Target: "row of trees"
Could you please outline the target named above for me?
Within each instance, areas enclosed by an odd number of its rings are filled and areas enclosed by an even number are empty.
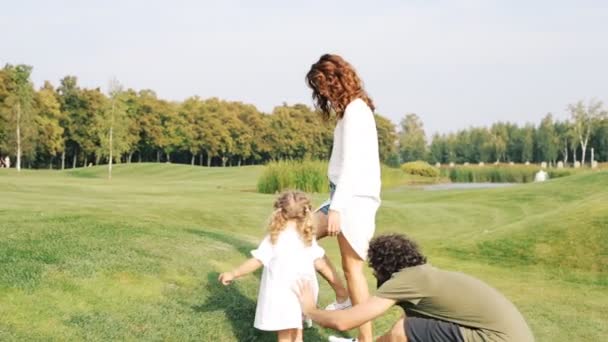
[[[496,162],[543,162],[556,163],[559,159],[565,163],[579,161],[583,164],[589,161],[591,147],[595,149],[594,159],[600,161],[608,161],[608,115],[601,102],[591,100],[586,104],[582,101],[569,105],[570,120],[556,121],[551,113],[547,114],[538,125],[528,124],[522,126],[507,122],[498,122],[489,127],[473,127],[448,134],[435,134],[428,145],[422,121],[416,114],[408,114],[401,122],[399,145],[400,156],[403,161],[426,160],[433,163]]]
[[[100,88],[90,89],[80,87],[75,76],[65,76],[56,89],[49,81],[36,91],[30,79],[32,67],[24,65],[6,65],[0,72],[0,156],[10,155],[19,169],[23,163],[28,167],[66,168],[105,163],[120,162],[145,161],[189,163],[211,166],[223,166],[264,163],[270,160],[289,159],[326,159],[329,155],[333,138],[333,122],[325,122],[308,106],[300,104],[278,106],[269,114],[261,113],[252,105],[213,98],[203,99],[195,96],[179,102],[160,99],[152,90],[126,90],[114,79],[104,93]],[[499,122],[489,127],[475,127],[452,133],[434,135],[429,144],[421,119],[415,114],[407,114],[401,122],[398,133],[394,123],[382,116],[376,115],[382,162],[392,165],[415,160],[444,163],[453,162],[527,162],[586,161],[591,147],[595,148],[597,160],[608,161],[608,118],[601,102],[591,101],[587,104],[580,102],[569,106],[570,120],[557,121],[548,113],[538,126]]]
[[[87,89],[79,86],[75,76],[64,77],[56,89],[49,81],[36,91],[30,79],[32,68],[24,65],[6,65],[0,72],[0,155],[9,155],[16,158],[16,167],[20,168],[23,160],[28,167],[62,168],[113,162],[150,161],[166,161],[216,166],[264,163],[270,160],[287,159],[326,159],[329,155],[333,138],[333,123],[324,122],[310,107],[301,104],[277,106],[270,115],[262,113],[253,106],[239,102],[224,101],[216,98],[204,99],[192,97],[180,102],[168,101],[158,98],[152,90],[124,90],[116,80],[111,81],[105,94],[101,89]],[[390,120],[378,115],[377,120],[382,160],[395,158],[395,127]]]

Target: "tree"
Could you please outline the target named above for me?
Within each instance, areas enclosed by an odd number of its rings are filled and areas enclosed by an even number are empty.
[[[470,140],[470,157],[469,161],[477,163],[483,162],[485,163],[489,162],[493,151],[493,146],[489,142],[491,141],[491,137],[490,133],[488,129],[484,127],[479,127],[475,128],[471,128],[469,136]]]
[[[118,156],[120,161],[120,156],[131,149],[129,136],[130,118],[127,113],[127,96],[118,80],[113,79],[109,81],[108,90],[108,99],[101,113],[97,116],[99,120],[96,125],[98,128],[98,137],[100,144],[96,153],[98,157],[108,157],[108,179],[112,180],[112,170],[114,159]]]
[[[6,95],[3,100],[2,113],[6,127],[9,131],[3,133],[8,139],[9,148],[15,145],[16,163],[16,169],[20,172],[24,152],[27,154],[34,151],[35,130],[34,119],[34,91],[30,78],[32,67],[25,65],[20,65],[14,66],[7,64],[4,68],[5,77],[3,78]]]
[[[596,148],[596,152],[597,160],[604,162],[608,161],[608,118],[604,118],[594,125],[594,130],[591,135],[590,144]]]
[[[572,135],[572,128],[571,124],[567,121],[559,121],[555,123],[555,133],[557,138],[558,144],[562,159],[563,163],[567,165],[569,158],[569,152],[570,142]]]
[[[536,139],[538,148],[539,158],[540,161],[545,161],[555,163],[557,157],[559,140],[556,134],[552,114],[548,113],[542,120],[540,125],[537,131],[537,137]]]
[[[522,135],[522,139],[521,162],[527,162],[532,161],[534,156],[535,142],[534,138],[536,130],[533,124],[528,124],[521,130],[523,131]]]
[[[104,138],[107,131],[109,120],[105,119],[109,112],[108,110],[109,104],[108,98],[103,94],[99,88],[94,89],[83,89],[81,96],[83,106],[74,118],[75,120],[75,130],[72,137],[78,145],[83,158],[83,167],[89,165],[90,157],[95,157],[95,163],[99,164],[101,159],[105,154],[104,149],[106,140]]]
[[[594,122],[598,121],[605,113],[602,108],[602,102],[594,100],[590,100],[586,106],[581,100],[574,104],[570,104],[568,108],[570,112],[574,127],[574,131],[579,141],[582,152],[581,163],[584,166],[586,157],[586,150],[593,127]]]
[[[489,137],[488,146],[490,150],[494,160],[498,163],[502,160],[507,160],[506,154],[507,146],[509,135],[507,124],[499,122],[492,125],[489,132],[490,136]]]
[[[435,163],[447,163],[451,161],[450,143],[447,135],[441,135],[437,133],[433,135],[431,145],[430,143],[429,152],[430,162]]]
[[[398,163],[398,157],[397,153],[398,147],[398,138],[396,132],[396,128],[392,121],[384,117],[379,114],[375,114],[375,119],[378,137],[379,151],[379,156],[381,161],[390,165],[392,160],[392,164]]]
[[[407,114],[400,124],[401,128],[401,131],[399,139],[400,146],[399,147],[401,157],[404,162],[424,159],[426,152],[426,137],[422,122],[418,115],[411,113],[413,114]]]
[[[202,154],[202,142],[204,133],[202,128],[204,124],[202,115],[203,107],[203,102],[196,96],[187,99],[181,104],[178,113],[182,124],[181,131],[183,142],[183,147],[189,151],[191,155],[191,165],[194,165],[196,155],[200,153]]]
[[[49,168],[52,168],[53,162],[58,153],[63,153],[65,149],[65,143],[63,138],[64,130],[60,123],[65,119],[64,114],[61,110],[61,106],[56,92],[48,80],[41,89],[36,94],[36,105],[38,114],[35,118],[36,124],[38,128],[38,147],[41,152],[49,156]]]
[[[137,92],[131,89],[127,89],[122,95],[123,101],[125,106],[127,126],[124,138],[125,146],[128,147],[126,159],[127,163],[131,163],[134,153],[139,151],[141,158],[141,152],[139,149],[140,135],[139,116],[141,112],[141,108]]]
[[[77,78],[74,76],[66,76],[60,81],[60,85],[57,90],[59,97],[60,109],[62,113],[60,123],[64,130],[62,139],[64,147],[61,157],[61,169],[65,169],[66,149],[73,153],[73,160],[72,167],[76,167],[77,157],[79,147],[75,137],[77,134],[80,118],[83,114],[84,110],[84,101],[82,97],[82,91],[77,85]]]

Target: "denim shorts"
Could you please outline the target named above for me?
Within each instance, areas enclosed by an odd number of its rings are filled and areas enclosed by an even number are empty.
[[[332,199],[336,190],[336,186],[334,183],[330,182],[329,187],[330,192],[330,196],[328,200],[323,203],[316,211],[319,211],[326,215],[328,215],[331,203],[331,199]]]

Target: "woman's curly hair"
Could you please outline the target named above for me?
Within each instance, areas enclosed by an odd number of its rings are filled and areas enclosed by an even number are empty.
[[[274,211],[270,219],[268,228],[272,245],[276,243],[280,234],[286,227],[288,221],[295,221],[298,232],[306,246],[311,246],[314,236],[314,230],[312,218],[312,209],[310,197],[300,191],[285,191],[279,195],[274,204]]]
[[[332,109],[340,120],[343,117],[345,109],[350,102],[358,98],[363,99],[373,112],[375,109],[373,102],[364,89],[363,84],[353,67],[339,55],[325,54],[316,63],[312,65],[310,70],[306,76],[306,81],[308,85],[313,91],[312,97],[316,107],[322,114],[325,119],[330,119]]]
[[[417,243],[401,234],[389,234],[379,236],[371,240],[368,251],[368,264],[374,270],[374,274],[378,282],[378,287],[391,278],[393,274],[400,271],[405,268],[421,265],[426,263],[427,259],[420,251]]]

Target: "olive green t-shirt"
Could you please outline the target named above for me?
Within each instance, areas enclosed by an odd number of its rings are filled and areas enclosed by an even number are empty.
[[[499,292],[483,282],[477,279],[462,273],[440,270],[428,264],[406,268],[395,274],[378,289],[377,296],[397,301],[398,305],[402,307],[408,316],[428,317],[455,323],[460,326],[460,330],[465,342],[483,342],[487,341],[514,342],[534,342],[533,335],[523,317],[516,307]]]

